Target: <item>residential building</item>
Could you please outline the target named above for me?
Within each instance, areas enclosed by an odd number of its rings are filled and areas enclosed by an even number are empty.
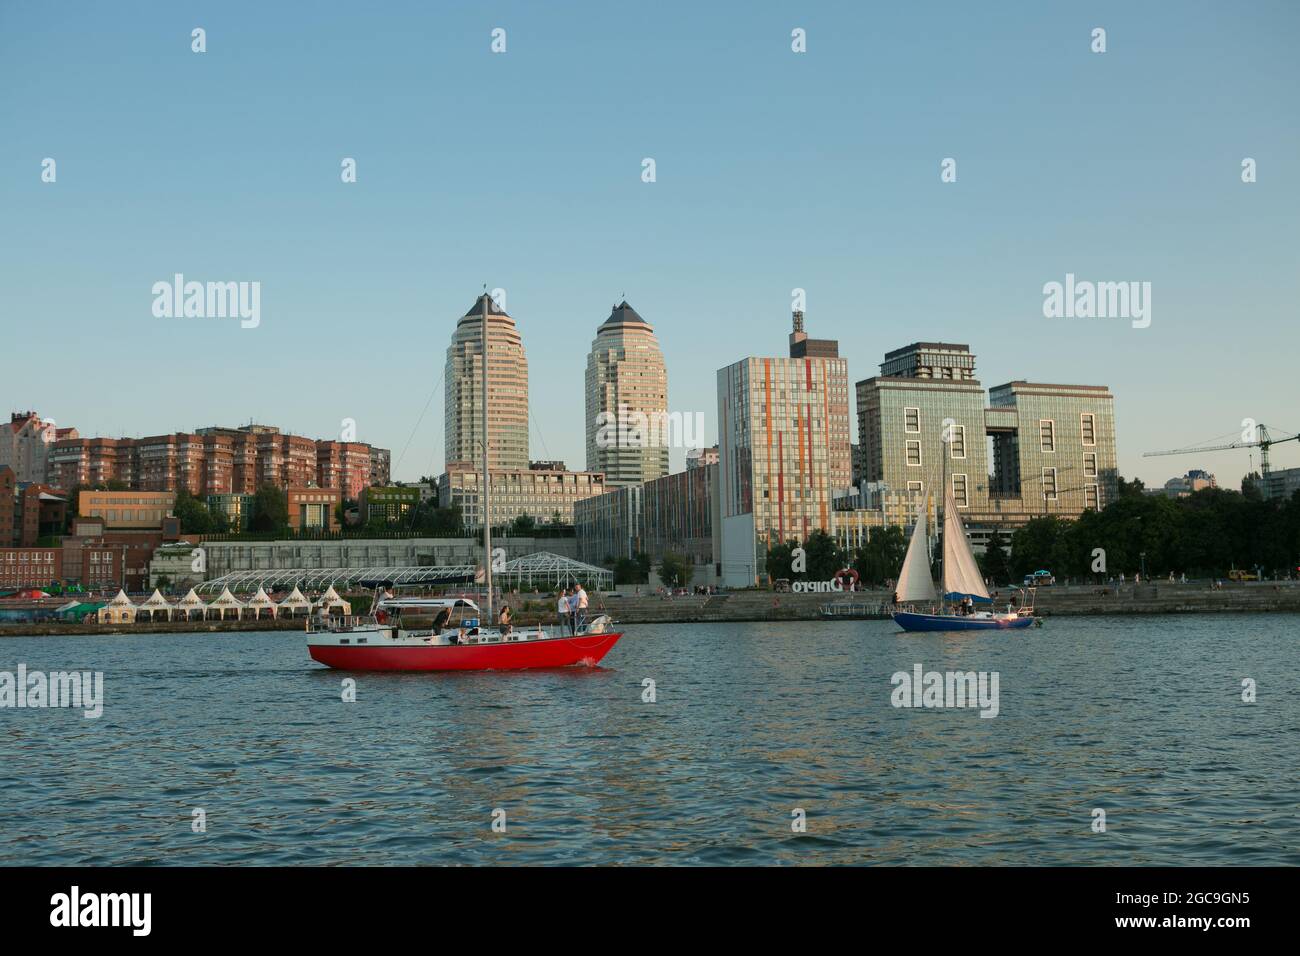
[[[963,345],[920,343],[888,353],[880,375],[856,384],[864,479],[913,498],[940,500],[948,486],[967,526],[1014,528],[1041,514],[1076,517],[1087,509],[1100,510],[1115,497],[1117,480],[1113,396],[1104,386],[1057,385],[1016,381],[991,389],[987,397],[975,376],[975,356]]]
[[[0,547],[7,547],[16,543],[18,534],[16,528],[15,517],[17,509],[17,482],[14,470],[8,465],[0,465]]]
[[[1300,468],[1289,468],[1285,469],[1274,469],[1270,471],[1268,483],[1261,483],[1261,491],[1264,498],[1288,501],[1300,490]]]
[[[1172,498],[1186,497],[1200,490],[1217,487],[1217,483],[1214,475],[1199,469],[1188,470],[1184,476],[1169,479],[1161,489],[1149,489],[1147,493],[1162,495]]]
[[[362,491],[360,501],[361,519],[363,523],[375,521],[399,527],[410,527],[412,513],[419,505],[422,499],[420,489],[414,486],[372,486]]]
[[[734,587],[756,584],[763,562],[761,556],[773,543],[789,539],[804,540],[814,529],[830,530],[833,491],[848,487],[851,480],[849,401],[846,361],[839,357],[810,357],[796,358],[746,358],[718,371],[719,484],[721,537],[718,561],[723,582]]]
[[[482,401],[483,367],[482,316],[485,309],[488,316],[488,369],[490,408],[486,429],[489,469],[517,473],[527,471],[529,444],[528,368],[522,341],[513,319],[485,293],[458,322],[447,352],[445,372],[445,459],[448,466],[481,462],[485,431]]]
[[[715,444],[709,448],[694,449],[687,452],[685,461],[687,470],[703,467],[716,466],[719,461],[718,445]]]
[[[838,340],[809,339],[804,327],[804,311],[797,310],[792,313],[792,331],[789,337],[789,358],[838,358]]]
[[[340,488],[345,497],[354,498],[387,469],[390,452],[363,443],[316,440],[282,433],[274,426],[251,424],[237,428],[214,427],[138,439],[60,438],[52,444],[48,459],[49,485],[67,491],[78,485],[119,483],[134,491],[176,491],[184,488],[197,497],[230,494],[252,495],[265,484],[279,487],[316,485]]]
[[[48,458],[50,449],[57,439],[79,437],[76,428],[59,428],[53,420],[44,419],[35,412],[29,410],[24,412],[13,412],[8,426],[0,429],[0,467],[8,467],[12,469],[18,482],[45,483],[49,481]]]
[[[77,513],[79,517],[102,519],[104,530],[137,529],[161,529],[165,518],[171,517],[175,498],[175,492],[131,491],[95,491],[83,489],[78,494]]]
[[[610,489],[601,495],[580,501],[574,508],[579,559],[594,564],[608,564],[618,559],[645,554],[653,565],[659,563],[666,553],[678,554],[690,560],[695,567],[692,583],[716,584],[718,484],[718,465],[706,464],[641,484]]]
[[[638,484],[666,475],[669,467],[670,422],[667,405],[667,377],[663,355],[652,327],[625,300],[613,307],[609,316],[598,328],[588,356],[585,378],[586,410],[586,463],[588,470],[605,473],[607,487]]]
[[[15,547],[0,547],[0,588],[45,587],[63,579],[63,554],[61,546],[23,548]]]
[[[558,520],[560,524],[572,525],[575,502],[600,494],[605,490],[603,473],[558,471],[548,468],[509,469],[491,472],[492,506],[492,522],[494,527],[526,515],[543,524]],[[439,500],[442,507],[459,506],[466,529],[482,528],[480,505],[480,471],[471,464],[449,463],[439,482]]]
[[[370,465],[369,486],[389,486],[391,482],[391,450],[370,446]]]
[[[289,526],[294,532],[314,529],[336,531],[342,526],[338,517],[338,507],[342,501],[342,492],[337,488],[323,488],[315,486],[303,486],[285,488]]]
[[[68,500],[49,485],[30,483],[19,485],[13,498],[12,525],[13,544],[19,547],[37,547],[43,539],[61,535],[66,524]],[[8,539],[0,537],[0,544],[10,543]]]
[[[225,516],[230,532],[235,533],[248,531],[253,517],[255,494],[243,494],[226,493],[206,495],[206,504],[212,515],[221,514]]]

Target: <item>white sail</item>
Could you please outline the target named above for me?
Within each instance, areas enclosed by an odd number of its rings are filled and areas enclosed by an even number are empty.
[[[925,508],[923,503],[909,544],[896,587],[897,601],[901,603],[926,602],[934,602],[937,597],[931,575],[928,548]]]
[[[969,595],[976,598],[990,599],[971,549],[953,497],[950,490],[945,494],[943,546],[943,590],[949,598]]]

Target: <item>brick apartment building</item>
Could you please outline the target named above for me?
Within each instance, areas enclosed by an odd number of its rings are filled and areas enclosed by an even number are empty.
[[[197,497],[231,494],[252,494],[267,483],[281,488],[315,486],[339,489],[345,498],[354,499],[373,481],[388,482],[389,452],[364,443],[329,441],[284,434],[272,426],[250,425],[234,429],[216,427],[136,439],[122,439],[69,437],[54,441],[48,455],[48,483],[56,489],[117,481],[134,491],[176,491],[184,488]]]

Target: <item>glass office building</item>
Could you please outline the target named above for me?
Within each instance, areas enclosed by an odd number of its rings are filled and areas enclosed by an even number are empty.
[[[1105,386],[1047,384],[1016,381],[991,389],[987,398],[974,373],[974,356],[963,346],[921,343],[889,353],[880,376],[856,383],[864,478],[898,493],[921,497],[932,508],[948,486],[968,525],[1018,527],[1033,517],[1052,514],[1072,518],[1089,509],[1101,510],[1115,497],[1117,481],[1113,396]],[[947,368],[959,370],[954,376],[906,375],[907,370],[936,368],[935,356],[941,352]],[[904,374],[884,375],[886,368]]]

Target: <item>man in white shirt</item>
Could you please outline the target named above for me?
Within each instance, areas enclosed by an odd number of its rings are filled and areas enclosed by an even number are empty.
[[[576,585],[575,592],[569,601],[573,612],[573,626],[575,635],[586,622],[586,613],[588,606],[588,596],[580,582]]]

